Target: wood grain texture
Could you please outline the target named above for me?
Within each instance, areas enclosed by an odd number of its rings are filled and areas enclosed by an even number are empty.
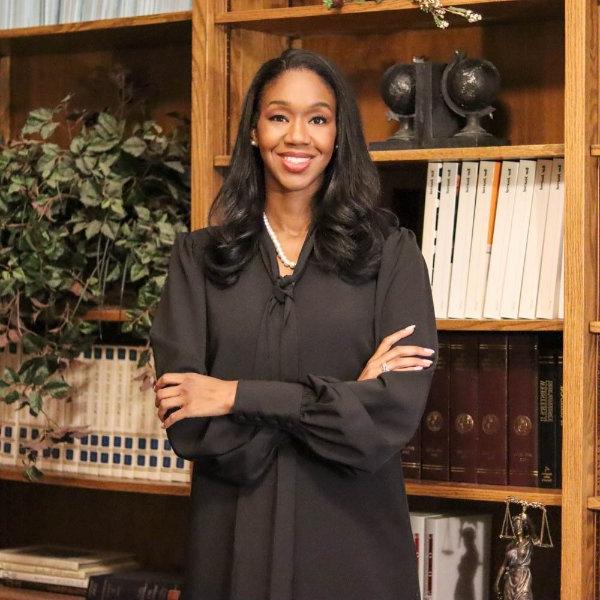
[[[8,39],[29,38],[41,36],[60,36],[74,32],[112,30],[119,28],[136,27],[186,21],[191,21],[192,11],[179,11],[166,13],[86,21],[29,27],[23,27],[7,29],[0,29],[0,39]]]
[[[225,12],[228,0],[194,0],[192,22],[192,136],[191,162],[192,166],[191,179],[192,198],[191,215],[191,229],[194,230],[208,225],[208,211],[222,183],[222,176],[213,166],[213,156],[227,152],[228,126],[228,93],[227,60],[228,32],[214,26],[215,13]]]
[[[589,330],[589,323],[597,318],[598,256],[598,189],[597,160],[590,156],[590,147],[597,142],[598,106],[598,8],[596,0],[565,0],[566,61],[565,104],[567,108],[565,127],[565,294],[563,460],[562,568],[561,600],[592,600],[595,596],[594,585],[595,541],[594,516],[588,509],[588,498],[595,494],[596,405],[596,375],[597,355],[595,337]]]
[[[11,133],[11,112],[10,108],[11,96],[11,57],[7,55],[0,57],[0,134],[4,141],[10,139]]]
[[[505,502],[507,497],[512,496],[533,502],[540,502],[548,505],[561,506],[561,490],[510,486],[479,485],[441,482],[430,482],[406,480],[406,490],[408,495],[467,500],[491,502]]]
[[[165,495],[176,496],[184,496],[189,494],[189,485],[175,482],[161,482],[141,480],[110,478],[99,478],[84,474],[66,474],[45,470],[43,479],[35,482],[29,482],[24,476],[22,467],[1,466],[0,471],[0,480],[24,482],[33,485],[54,485],[90,489]]]
[[[432,17],[420,11],[412,0],[387,0],[382,3],[350,3],[340,9],[328,10],[320,4],[287,8],[276,8],[273,1],[269,4],[272,8],[263,10],[253,9],[224,12],[217,15],[216,23],[220,25],[229,25],[281,35],[300,35],[320,33],[329,34],[354,32],[395,31],[420,28],[427,29],[434,28]],[[452,5],[467,7],[479,12],[484,16],[486,23],[491,23],[523,20],[528,21],[534,19],[537,23],[541,20],[560,16],[562,12],[562,2],[555,0],[488,0],[484,1],[458,0]],[[450,17],[453,28],[464,30],[470,26],[465,19]]]
[[[488,147],[454,148],[438,148],[405,150],[371,151],[370,155],[373,161],[377,163],[419,162],[451,160],[489,160],[522,159],[551,158],[564,156],[564,144],[533,144],[527,145]],[[214,167],[228,167],[230,163],[230,155],[219,155],[214,157]]]
[[[31,590],[12,588],[0,584],[0,600],[81,600],[82,596],[80,595],[61,594]]]
[[[438,330],[445,331],[551,331],[562,331],[563,327],[563,320],[546,320],[502,319],[498,320],[486,319],[438,319],[437,324]]]

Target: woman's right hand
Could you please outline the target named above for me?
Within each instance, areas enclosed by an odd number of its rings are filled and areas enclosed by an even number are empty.
[[[434,350],[418,346],[404,345],[392,347],[396,342],[409,336],[414,332],[415,326],[411,325],[384,338],[373,355],[366,364],[357,381],[375,378],[383,372],[382,363],[386,363],[389,371],[404,371],[421,370],[430,366],[433,362],[431,359],[423,357],[430,357],[434,354]]]

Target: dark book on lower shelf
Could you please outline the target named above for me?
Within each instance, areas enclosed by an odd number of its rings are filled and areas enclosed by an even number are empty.
[[[538,445],[539,467],[539,487],[559,488],[559,437],[560,433],[559,424],[559,399],[557,366],[560,343],[560,338],[551,334],[542,334],[539,339],[538,380]]]
[[[539,483],[538,472],[538,334],[513,333],[509,336],[508,365],[508,481],[509,485],[537,487]]]
[[[149,570],[136,570],[132,571],[91,576],[89,581],[86,598],[88,600],[178,600],[183,580],[179,574],[148,571]]]
[[[478,335],[471,333],[452,335],[450,347],[451,374],[450,395],[450,481],[476,483],[476,463],[478,424]]]
[[[506,334],[496,333],[483,333],[479,335],[478,360],[479,369],[478,384],[478,409],[479,413],[477,443],[477,483],[483,484],[506,485],[507,481],[507,340]]]
[[[439,337],[437,363],[426,408],[421,424],[421,458],[422,462],[421,475],[424,480],[449,481],[449,408],[450,384],[449,337],[441,333]]]

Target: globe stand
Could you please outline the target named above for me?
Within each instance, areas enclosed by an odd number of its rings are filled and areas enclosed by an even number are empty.
[[[491,116],[495,109],[490,103],[495,97],[499,88],[500,76],[495,66],[489,61],[481,59],[467,59],[466,54],[456,50],[454,60],[445,67],[441,82],[441,90],[445,103],[453,112],[466,119],[466,125],[450,139],[446,141],[445,145],[455,147],[478,146],[492,146],[505,145],[507,141],[492,134],[483,128],[481,121],[482,117]]]

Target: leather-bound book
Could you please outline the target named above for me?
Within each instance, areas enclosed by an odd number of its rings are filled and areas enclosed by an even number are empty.
[[[557,444],[559,433],[559,400],[557,356],[560,338],[552,334],[540,334],[539,341],[538,372],[538,448],[539,470],[539,487],[557,488],[559,484],[558,472],[559,466],[559,449]]]
[[[478,394],[479,424],[477,452],[477,482],[486,484],[507,485],[507,383],[508,351],[506,334],[498,333],[487,333],[479,335],[479,390]]]
[[[473,333],[457,333],[452,336],[450,348],[451,373],[450,392],[450,481],[476,483],[476,464],[478,421],[478,335]]]
[[[429,398],[421,424],[421,478],[427,480],[448,481],[449,477],[449,405],[450,383],[449,344],[449,334],[440,334],[437,366],[433,378]]]
[[[415,433],[411,439],[401,451],[401,458],[404,477],[408,479],[421,479],[421,426],[420,424]]]
[[[538,334],[514,333],[509,335],[508,358],[508,484],[516,486],[538,486],[538,412]]]

